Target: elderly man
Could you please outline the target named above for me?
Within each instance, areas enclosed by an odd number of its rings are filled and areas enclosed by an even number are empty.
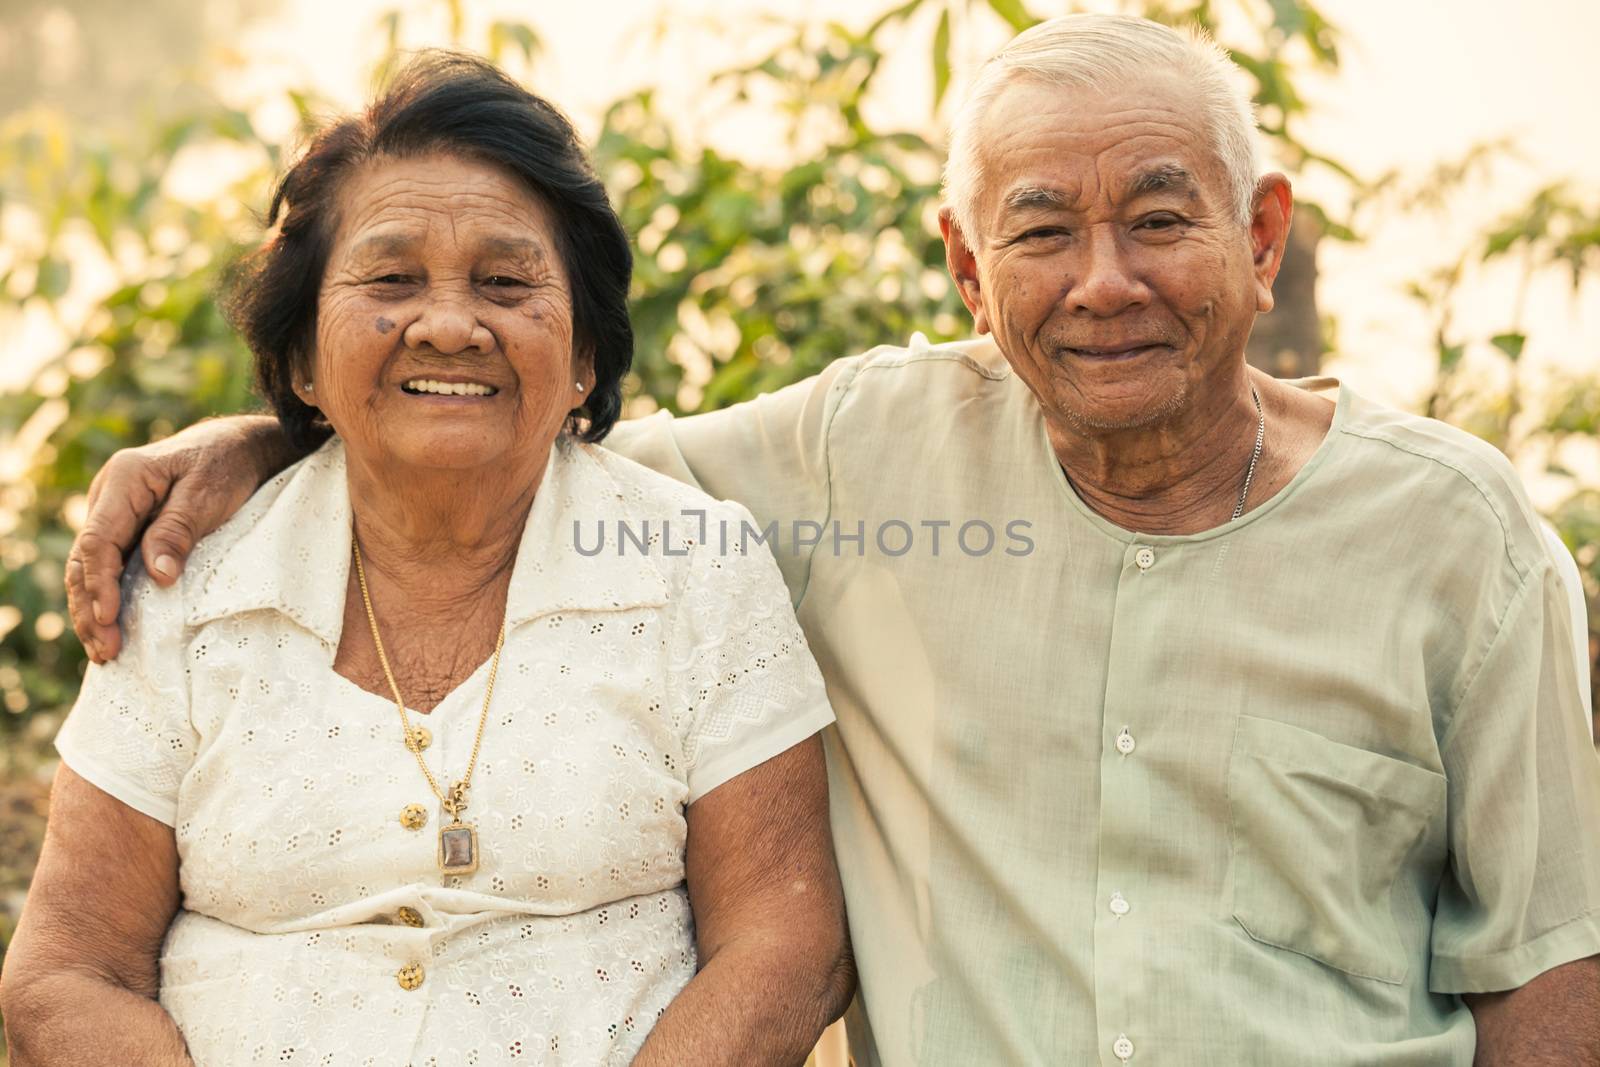
[[[1025,32],[984,68],[954,130],[943,226],[950,270],[984,340],[876,350],[751,404],[689,419],[650,418],[618,430],[614,448],[751,507],[783,568],[839,715],[830,746],[833,821],[863,991],[849,1030],[858,1064],[1573,1064],[1600,1062],[1600,774],[1584,729],[1561,588],[1512,469],[1491,449],[1438,423],[1380,408],[1330,380],[1288,385],[1248,370],[1243,350],[1255,316],[1269,309],[1292,206],[1284,176],[1257,177],[1250,110],[1219,50],[1142,19],[1074,15]],[[269,427],[241,422],[191,431],[108,464],[70,571],[76,621],[98,655],[115,654],[116,556],[160,498],[170,501],[144,539],[153,572],[175,573],[188,546],[285,459]]]

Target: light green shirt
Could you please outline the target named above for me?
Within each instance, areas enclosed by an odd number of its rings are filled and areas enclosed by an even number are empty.
[[[773,544],[839,718],[829,746],[834,831],[862,984],[850,1038],[858,1064],[1470,1065],[1476,1030],[1458,993],[1515,988],[1550,967],[1600,952],[1600,771],[1583,724],[1564,602],[1533,515],[1507,462],[1488,446],[1439,423],[1379,407],[1341,388],[1327,440],[1288,486],[1239,520],[1194,536],[1146,536],[1117,528],[1082,505],[1050,452],[1038,404],[987,341],[930,348],[918,342],[834,363],[822,376],[726,411],[681,420],[658,416],[618,428],[610,443],[637,459],[748,506],[760,525],[779,524]]]

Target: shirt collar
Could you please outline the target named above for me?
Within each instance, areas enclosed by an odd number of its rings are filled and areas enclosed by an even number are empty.
[[[261,493],[277,492],[264,511],[248,508],[237,518],[249,525],[223,552],[209,572],[195,575],[201,590],[186,615],[189,627],[254,610],[277,610],[331,646],[337,646],[343,626],[345,593],[351,565],[351,512],[343,444],[336,438],[265,486]],[[613,472],[598,448],[561,437],[553,448],[524,528],[508,592],[506,627],[565,610],[619,610],[665,604],[668,583],[655,556],[645,552],[618,553],[608,539],[607,551],[587,555],[579,551],[579,528],[589,528],[586,538],[592,542],[594,524],[659,518],[645,513],[646,502]]]

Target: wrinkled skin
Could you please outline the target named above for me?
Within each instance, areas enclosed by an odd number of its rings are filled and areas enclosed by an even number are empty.
[[[941,217],[951,273],[980,333],[990,333],[1016,373],[1039,400],[1055,454],[1085,502],[1115,523],[1147,532],[1190,533],[1227,522],[1248,463],[1258,418],[1250,389],[1254,383],[1275,426],[1258,472],[1257,503],[1282,486],[1315,450],[1331,420],[1331,404],[1250,374],[1243,353],[1255,315],[1273,307],[1272,287],[1287,238],[1291,200],[1287,180],[1276,174],[1260,179],[1244,223],[1192,92],[1173,76],[1158,74],[1105,93],[1019,80],[1002,90],[979,121],[981,182],[971,211],[973,233],[962,232],[949,210]]]
[[[1091,100],[1043,84],[1014,83],[998,97],[984,121],[984,183],[979,204],[977,329],[992,332],[1021,377],[1080,431],[1137,427],[1165,419],[1229,377],[1256,313],[1272,308],[1270,258],[1256,271],[1249,231],[1237,222],[1221,166],[1203,138],[1190,97],[1176,81],[1157,82]],[[1097,354],[1094,350],[1125,349],[1146,346],[1135,354]]]
[[[570,291],[547,208],[515,179],[487,165],[444,154],[371,162],[340,189],[340,224],[321,287],[310,390],[300,383],[300,398],[319,408],[344,441],[354,466],[384,465],[409,474],[474,471],[497,482],[536,482],[553,439],[594,378],[586,359],[574,350]],[[420,378],[478,382],[497,389],[494,396],[415,396],[402,390],[403,383]]]

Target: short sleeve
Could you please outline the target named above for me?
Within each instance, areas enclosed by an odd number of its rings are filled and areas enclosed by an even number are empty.
[[[1541,521],[1541,528],[1551,559],[1566,595],[1572,631],[1574,653],[1578,667],[1579,689],[1586,726],[1593,737],[1593,714],[1589,657],[1589,637],[1587,621],[1587,607],[1582,579],[1574,556],[1548,521]]]
[[[198,741],[189,716],[182,596],[178,589],[161,589],[149,579],[137,562],[131,562],[123,585],[123,648],[116,660],[89,667],[77,699],[54,743],[64,763],[82,778],[137,811],[171,826],[176,825],[179,787],[195,757]]]
[[[725,545],[712,538],[692,550],[682,587],[677,591],[670,642],[669,689],[686,760],[686,777],[691,803],[726,781],[801,742],[834,721],[822,679],[797,622],[776,563],[759,541],[730,536]],[[738,505],[723,504],[728,530],[739,530],[750,514]]]
[[[701,489],[716,498],[736,501],[750,510],[759,528],[772,530],[771,548],[789,588],[791,603],[799,603],[808,577],[811,550],[800,551],[797,542],[809,524],[825,523],[829,513],[830,487],[827,435],[833,417],[861,362],[853,357],[834,361],[820,374],[749,401],[704,414],[675,418],[664,412],[618,424],[604,441],[605,447],[668,476]]]
[[[1555,966],[1600,953],[1600,763],[1583,724],[1564,592],[1550,565],[1543,561],[1526,576],[1500,621],[1498,631],[1459,702],[1442,747],[1447,778],[1451,863],[1440,887],[1432,940],[1434,955],[1430,986],[1434,993],[1475,993],[1515,989]]]

